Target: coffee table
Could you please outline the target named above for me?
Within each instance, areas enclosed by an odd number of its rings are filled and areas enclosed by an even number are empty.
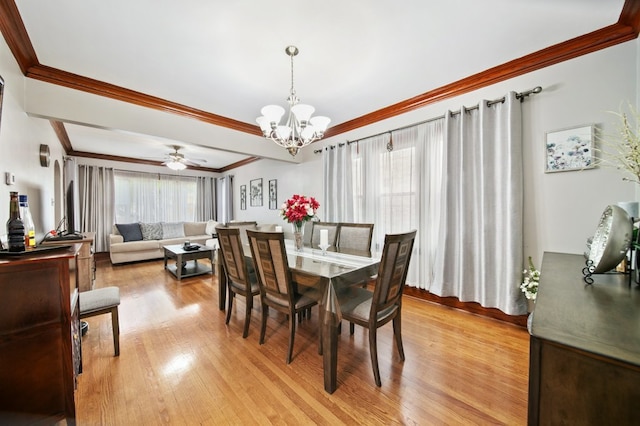
[[[179,281],[183,278],[210,273],[212,273],[212,268],[198,263],[197,259],[209,259],[213,266],[214,256],[214,249],[203,245],[199,245],[198,250],[191,250],[193,251],[184,250],[183,245],[180,244],[176,245],[171,245],[163,246],[164,252],[164,268],[173,274]],[[175,265],[168,265],[168,259],[175,259]],[[188,265],[189,260],[194,262]]]

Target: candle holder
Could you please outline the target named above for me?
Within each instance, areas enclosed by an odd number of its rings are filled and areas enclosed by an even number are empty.
[[[327,251],[327,249],[331,246],[328,244],[320,244],[319,247],[322,251],[322,255],[326,255]]]

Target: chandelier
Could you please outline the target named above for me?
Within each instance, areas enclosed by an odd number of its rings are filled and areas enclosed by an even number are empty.
[[[296,155],[299,149],[308,145],[313,141],[321,139],[330,121],[328,117],[321,116],[311,117],[316,108],[306,104],[300,104],[294,88],[293,69],[293,57],[300,53],[296,46],[287,46],[285,50],[291,61],[291,84],[290,93],[287,99],[289,106],[288,117],[284,125],[280,125],[280,121],[286,110],[278,105],[268,105],[262,108],[261,112],[262,116],[258,117],[256,121],[260,126],[264,137],[287,149],[292,156]]]

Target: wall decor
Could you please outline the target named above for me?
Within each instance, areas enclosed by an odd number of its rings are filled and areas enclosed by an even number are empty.
[[[246,196],[247,198],[246,189],[246,185],[241,185],[240,188],[240,209],[242,210],[246,210]]]
[[[594,125],[583,125],[585,126],[574,127],[551,131],[546,133],[546,151],[545,172],[554,172],[578,170],[590,169],[595,167],[594,148]]]
[[[269,209],[272,210],[276,210],[278,209],[277,200],[277,180],[275,179],[273,180],[269,180]]]
[[[259,206],[263,206],[263,178],[258,178],[260,179],[255,179],[250,181],[250,204],[252,207]]]
[[[50,150],[47,144],[40,144],[39,149],[39,155],[40,165],[43,167],[49,167],[50,163]]]

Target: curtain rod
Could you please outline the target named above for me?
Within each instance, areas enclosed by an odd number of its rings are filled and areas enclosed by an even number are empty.
[[[415,123],[379,133],[352,141],[348,141],[345,143],[339,143],[337,144],[340,148],[346,144],[349,145],[365,139],[367,139],[401,130],[438,120],[445,118],[447,115],[443,115],[432,118],[416,123]],[[516,94],[516,98],[522,102],[527,97],[531,95],[540,93],[542,89],[541,85],[536,87]],[[463,111],[471,111],[479,108],[479,104],[471,107],[463,107],[459,110],[450,112],[452,116],[459,114]],[[487,106],[491,106],[497,103],[502,103],[506,100],[506,96],[492,101],[487,101]],[[335,144],[324,148],[312,151],[316,154],[321,153],[324,149],[335,147]]]

